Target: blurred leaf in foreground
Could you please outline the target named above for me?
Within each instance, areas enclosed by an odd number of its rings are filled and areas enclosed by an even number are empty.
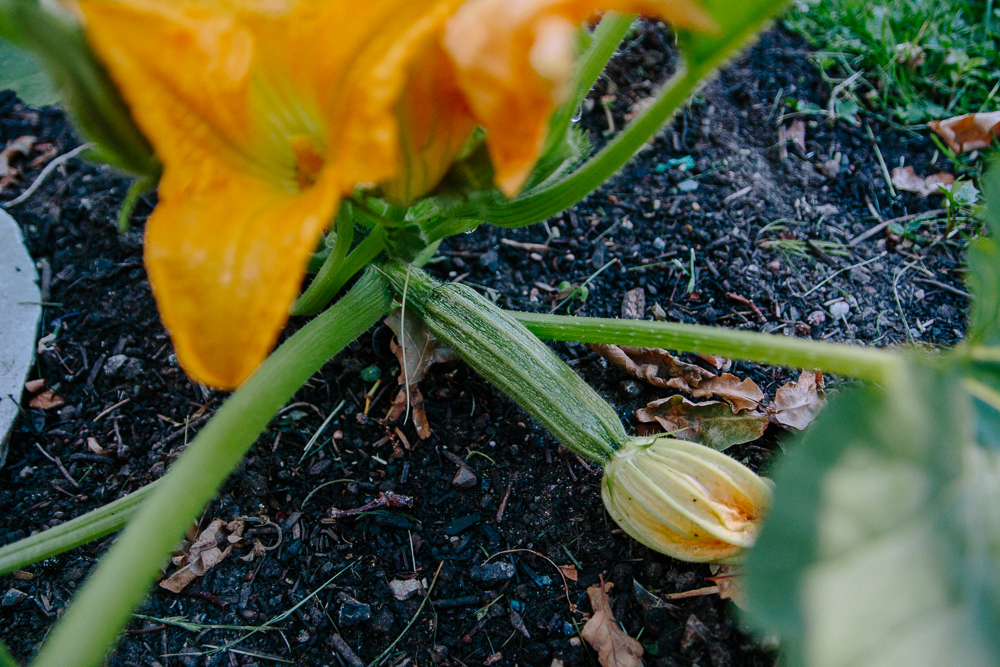
[[[59,103],[59,96],[39,60],[32,55],[15,47],[0,39],[0,90],[13,89],[24,103],[34,106],[44,106]]]
[[[890,390],[869,387],[841,394],[777,467],[774,477],[777,487],[773,510],[747,563],[749,616],[758,629],[780,634],[789,667],[842,666],[997,665],[1000,628],[1000,454],[975,442],[969,395],[962,390],[956,374],[911,364]]]
[[[762,631],[780,634],[789,667],[978,665],[1000,665],[1000,277],[1000,203],[999,172],[993,170],[984,180],[989,213],[986,226],[991,235],[982,237],[969,248],[969,282],[974,298],[967,344],[946,355],[913,359],[882,387],[868,386],[841,394],[775,468],[776,493],[772,513],[747,561],[748,619]]]

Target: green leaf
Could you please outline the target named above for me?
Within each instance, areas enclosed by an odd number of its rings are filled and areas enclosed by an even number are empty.
[[[44,106],[58,103],[60,99],[41,63],[32,55],[13,46],[7,42],[0,40],[0,89],[13,89],[25,103],[35,106]]]
[[[968,252],[969,275],[968,280],[970,290],[975,297],[973,302],[968,331],[968,342],[972,345],[1000,346],[1000,167],[995,166],[982,178],[983,192],[986,203],[985,227],[990,233],[989,237],[983,236],[971,245]]]
[[[18,662],[9,651],[4,643],[0,641],[0,667],[20,667]]]
[[[913,363],[884,389],[868,386],[840,394],[775,469],[776,492],[773,509],[747,562],[748,617],[758,629],[780,635],[788,667],[1000,665],[1000,452],[980,445],[974,425],[972,401],[955,366],[943,370]]]

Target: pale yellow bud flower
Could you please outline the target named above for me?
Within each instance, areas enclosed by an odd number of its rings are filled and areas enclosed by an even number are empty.
[[[772,500],[772,484],[727,455],[699,444],[664,437],[632,438],[606,465],[602,485],[602,495],[606,508],[618,525],[633,538],[652,549],[684,561],[726,563],[738,561],[745,550],[753,545]]]

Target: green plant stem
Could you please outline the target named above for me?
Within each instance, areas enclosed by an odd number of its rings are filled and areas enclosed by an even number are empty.
[[[158,482],[154,482],[119,499],[64,523],[0,548],[0,575],[5,574],[53,556],[117,531],[123,527],[136,512],[138,507],[151,493]]]
[[[597,188],[626,163],[632,156],[670,117],[696,88],[708,70],[705,66],[680,70],[663,86],[654,103],[635,119],[603,149],[565,179],[521,198],[488,206],[485,212],[485,222],[500,227],[520,227],[540,222],[568,208]]]
[[[135,207],[144,193],[155,188],[157,184],[157,180],[143,176],[134,181],[129,188],[117,215],[117,225],[119,233],[126,233],[130,228],[130,219]]]
[[[635,19],[635,14],[621,14],[608,11],[593,31],[590,44],[581,56],[575,76],[570,88],[572,95],[556,112],[551,119],[545,146],[540,154],[545,155],[552,151],[559,142],[563,141],[568,127],[573,117],[611,58]]]
[[[337,292],[330,290],[349,250],[353,239],[354,227],[354,218],[351,203],[344,201],[341,206],[335,221],[335,229],[336,237],[334,246],[305,292],[301,295],[294,305],[295,310],[299,308],[301,303],[302,312],[297,314],[311,315],[322,309]]]
[[[667,348],[673,350],[718,355],[730,358],[789,367],[814,369],[882,384],[898,374],[903,364],[902,355],[889,351],[796,338],[789,336],[740,331],[725,328],[662,322],[562,316],[518,312],[511,314],[537,337],[551,340]]]
[[[339,268],[328,277],[324,277],[320,285],[315,291],[312,286],[320,280],[319,274],[304,294],[300,296],[291,309],[291,314],[297,316],[314,314],[327,305],[353,276],[381,253],[385,247],[385,229],[377,226],[340,262]],[[324,267],[331,262],[332,254],[324,263]]]
[[[341,301],[303,327],[276,350],[226,403],[200,432],[162,480],[93,573],[45,642],[34,664],[40,667],[97,667],[128,620],[134,607],[143,599],[160,568],[193,520],[200,514],[276,412],[330,358],[377,321],[387,310],[391,301],[385,282],[370,269]]]

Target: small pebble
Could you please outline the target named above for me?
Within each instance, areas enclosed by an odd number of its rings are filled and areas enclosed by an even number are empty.
[[[830,159],[823,162],[817,166],[818,171],[829,179],[832,179],[839,175],[841,167],[840,161]]]
[[[815,327],[825,323],[826,319],[826,314],[822,311],[818,310],[809,314],[806,319],[807,323],[811,326]]]
[[[451,482],[453,486],[463,489],[468,489],[475,488],[478,482],[477,477],[473,471],[466,466],[460,466],[456,472]]]
[[[345,627],[353,627],[371,618],[371,608],[369,605],[362,603],[345,593],[341,592],[338,597],[342,603],[338,611],[338,624]]]
[[[656,250],[660,251],[664,250],[666,246],[666,242],[661,237],[656,237],[653,242],[653,246]]]
[[[0,607],[8,608],[16,605],[28,597],[26,593],[11,587],[0,599]]]
[[[102,370],[103,374],[109,377],[116,377],[121,371],[129,359],[126,355],[122,354],[110,356],[104,363]]]
[[[515,567],[506,561],[496,561],[477,565],[470,570],[470,577],[476,583],[486,588],[491,588],[496,586],[513,578],[515,574]]]
[[[850,311],[850,305],[844,301],[840,301],[831,305],[829,309],[831,315],[838,320],[846,317]]]
[[[402,601],[409,599],[421,591],[422,587],[419,581],[415,579],[394,579],[388,584],[391,591],[396,599]]]

